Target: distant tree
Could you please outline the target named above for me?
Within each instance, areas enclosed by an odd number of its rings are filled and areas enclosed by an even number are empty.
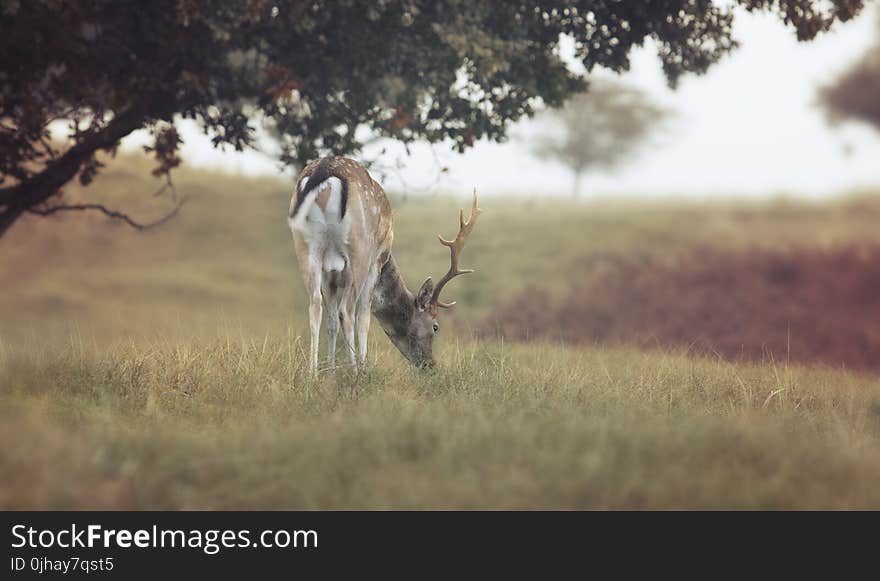
[[[65,205],[60,189],[74,178],[87,185],[101,168],[96,153],[115,150],[122,137],[144,127],[155,135],[156,175],[166,175],[181,162],[176,153],[180,140],[173,123],[180,119],[195,119],[218,146],[249,147],[254,143],[254,119],[270,124],[283,145],[280,161],[296,165],[321,153],[356,153],[365,134],[403,140],[449,141],[461,151],[481,138],[503,140],[508,123],[532,112],[537,103],[558,106],[566,97],[584,89],[583,77],[568,70],[557,49],[561,34],[575,38],[576,54],[589,72],[597,66],[617,71],[628,68],[630,50],[650,39],[657,48],[665,74],[672,85],[684,72],[702,72],[737,45],[731,37],[734,7],[773,12],[796,30],[799,39],[807,39],[860,12],[864,0],[736,0],[732,5],[703,0],[651,0],[637,3],[608,0],[495,2],[491,0],[150,0],[88,0],[0,0],[0,237],[24,213],[48,214],[69,209],[109,209],[93,204]],[[51,141],[48,126],[58,119],[67,123],[69,140],[63,145]]]
[[[852,67],[847,70],[832,84],[820,90],[820,102],[832,121],[842,121],[849,120],[865,122],[880,132],[880,37]],[[878,20],[878,36],[880,36],[880,20]]]
[[[578,196],[582,178],[585,172],[614,168],[631,157],[667,114],[666,110],[653,104],[641,91],[616,82],[597,81],[590,84],[589,91],[571,96],[560,109],[549,110],[537,116],[544,123],[538,126],[537,134],[529,136],[534,154],[541,158],[562,163],[571,170],[574,177],[572,195]]]

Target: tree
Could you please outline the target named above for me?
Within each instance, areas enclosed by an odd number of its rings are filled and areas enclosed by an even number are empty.
[[[147,128],[155,135],[156,175],[166,175],[181,162],[176,154],[179,140],[173,123],[180,119],[196,119],[216,145],[242,149],[253,145],[255,120],[270,124],[282,143],[281,162],[296,165],[321,153],[356,153],[364,133],[403,140],[448,141],[461,151],[481,138],[503,140],[508,123],[532,112],[537,103],[558,107],[566,97],[584,88],[584,78],[568,70],[556,49],[561,35],[570,35],[588,72],[599,66],[616,71],[627,69],[630,50],[652,38],[671,84],[684,72],[702,72],[737,45],[731,37],[733,7],[706,0],[652,0],[647,2],[526,0],[502,3],[489,0],[311,0],[91,0],[87,3],[58,0],[0,0],[0,237],[23,213],[51,213],[68,209],[60,195],[64,185],[74,178],[87,185],[100,169],[99,151],[113,152],[121,139],[136,129]],[[777,13],[805,40],[860,11],[864,0],[738,0],[734,5]],[[50,139],[48,126],[59,119],[67,122],[69,139],[62,146]]]
[[[652,132],[660,120],[666,116],[667,111],[651,103],[642,92],[619,83],[604,81],[591,83],[588,92],[580,93],[568,99],[562,108],[547,111],[538,117],[543,117],[544,124],[537,134],[532,137],[532,150],[539,158],[562,162],[571,170],[574,178],[572,195],[576,197],[579,193],[582,176],[586,171],[596,169],[611,169],[630,157]]]
[[[832,122],[849,120],[865,122],[880,131],[880,39],[854,64],[832,84],[819,90],[819,100]],[[878,20],[878,32],[880,32],[880,20]]]

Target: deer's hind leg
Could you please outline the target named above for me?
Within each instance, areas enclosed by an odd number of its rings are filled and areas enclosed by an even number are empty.
[[[309,366],[311,374],[317,373],[318,367],[319,336],[322,317],[321,268],[311,269],[305,276],[309,298],[310,347],[310,353]]]
[[[313,374],[317,373],[318,367],[319,338],[323,312],[322,299],[322,265],[319,256],[299,232],[293,231],[293,237],[299,269],[303,278],[308,301],[309,328],[310,332],[309,371]]]

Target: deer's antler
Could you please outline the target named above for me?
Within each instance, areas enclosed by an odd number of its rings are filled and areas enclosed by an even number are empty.
[[[456,302],[444,303],[439,300],[440,293],[446,284],[455,277],[460,275],[475,272],[471,269],[459,269],[459,257],[468,237],[472,231],[477,218],[482,211],[477,205],[477,196],[476,189],[474,189],[473,198],[473,204],[468,221],[464,220],[464,210],[460,209],[460,229],[455,239],[451,241],[445,240],[442,236],[438,235],[440,243],[451,249],[451,265],[449,270],[435,286],[430,303],[432,307],[451,308]]]

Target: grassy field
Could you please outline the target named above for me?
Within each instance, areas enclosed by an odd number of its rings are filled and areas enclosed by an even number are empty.
[[[132,232],[96,216],[72,215],[20,224],[0,244],[0,432],[7,443],[0,451],[0,507],[324,508],[851,507],[880,507],[880,382],[875,374],[787,364],[784,359],[751,364],[688,356],[683,349],[506,342],[499,338],[474,339],[474,333],[499,307],[532,285],[542,288],[548,302],[566,299],[581,275],[604,256],[671,256],[701,248],[741,251],[880,243],[880,202],[865,194],[831,202],[569,202],[484,197],[486,211],[462,259],[478,273],[455,281],[447,292],[460,304],[442,320],[437,371],[426,375],[409,369],[380,332],[371,336],[371,370],[359,376],[343,371],[311,379],[304,373],[304,302],[286,222],[288,184],[185,171],[178,178],[178,190],[190,199],[177,220],[150,232]],[[396,200],[395,252],[411,286],[444,273],[449,258],[434,236],[454,233],[457,211],[468,192],[459,197]],[[155,189],[142,162],[123,157],[93,187],[139,217],[159,214],[167,201],[142,195]]]

